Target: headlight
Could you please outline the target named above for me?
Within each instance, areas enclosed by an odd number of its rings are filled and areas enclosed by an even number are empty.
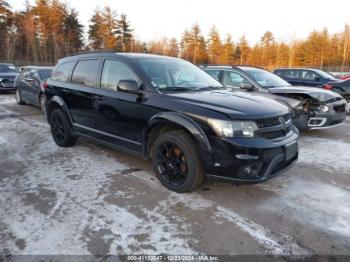
[[[217,135],[223,137],[254,137],[259,136],[259,130],[255,123],[256,122],[248,121],[229,121],[213,119],[208,119],[208,123]]]
[[[317,109],[320,111],[325,113],[329,111],[329,110],[328,106],[324,105],[320,105],[320,107],[319,105]]]

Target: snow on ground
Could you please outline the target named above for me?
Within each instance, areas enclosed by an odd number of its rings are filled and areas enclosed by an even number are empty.
[[[325,139],[323,138],[311,137],[301,137],[300,146],[300,150],[299,163],[305,164],[311,166],[315,168],[320,168],[327,171],[337,173],[337,172],[348,173],[350,177],[350,139],[350,138],[343,138],[345,139],[349,139],[348,141]]]
[[[221,226],[225,225],[225,231],[236,232],[239,239],[251,248],[262,247],[258,250],[252,248],[249,253],[288,254],[308,255],[314,252],[307,245],[307,241],[298,239],[293,232],[289,232],[279,225],[282,220],[266,223],[262,218],[267,217],[272,219],[274,213],[278,217],[287,217],[289,221],[310,232],[308,238],[321,238],[326,235],[337,240],[341,238],[350,239],[350,225],[348,221],[350,214],[350,193],[348,180],[333,181],[332,177],[342,173],[342,180],[350,173],[349,142],[340,140],[311,137],[301,137],[299,163],[282,176],[260,185],[235,188],[220,184],[215,186],[212,192],[213,197],[199,193],[177,194],[167,191],[155,178],[152,172],[137,169],[131,164],[123,160],[119,153],[80,139],[77,145],[71,148],[60,148],[55,145],[51,137],[48,125],[36,120],[23,117],[19,118],[6,105],[15,104],[14,100],[0,98],[0,111],[4,116],[0,120],[0,206],[0,248],[8,249],[13,254],[67,254],[190,254],[207,253],[203,248],[202,229],[198,224],[204,222],[208,230],[222,230]],[[260,196],[239,205],[234,197],[243,197],[246,193]],[[322,173],[321,177],[330,176],[330,183],[317,179],[317,169]],[[230,243],[236,239],[217,239],[230,247]],[[217,194],[215,187],[223,192],[219,198],[213,198]],[[308,180],[305,172],[313,172],[313,176]],[[232,198],[232,204],[226,198]]]

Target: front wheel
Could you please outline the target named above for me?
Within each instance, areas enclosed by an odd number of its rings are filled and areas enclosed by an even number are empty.
[[[72,133],[69,125],[69,121],[67,117],[62,110],[58,109],[56,109],[51,113],[50,120],[50,124],[52,136],[56,144],[61,147],[69,147],[74,145],[77,139]]]
[[[22,98],[20,90],[17,88],[16,87],[15,95],[17,104],[21,105],[25,104]]]
[[[184,131],[171,131],[163,134],[156,140],[151,149],[151,157],[154,170],[160,181],[164,186],[170,190],[180,193],[189,192],[197,188],[204,180],[204,168],[195,144],[192,138]]]

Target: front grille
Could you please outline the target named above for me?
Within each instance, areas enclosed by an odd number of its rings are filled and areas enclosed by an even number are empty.
[[[345,112],[346,108],[345,109],[345,104],[340,105],[336,106],[333,107],[335,112],[339,112],[340,113]]]
[[[268,139],[275,139],[279,138],[284,137],[292,130],[292,119],[291,114],[287,114],[282,116],[271,118],[257,120],[256,123],[263,137],[267,138]]]

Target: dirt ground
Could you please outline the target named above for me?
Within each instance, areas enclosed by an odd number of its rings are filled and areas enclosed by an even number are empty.
[[[13,255],[122,254],[216,254],[242,255],[247,254],[303,255],[320,254],[350,254],[350,118],[338,128],[303,133],[300,142],[300,157],[298,163],[282,175],[262,184],[240,186],[222,183],[207,182],[196,192],[189,194],[178,194],[167,191],[156,179],[148,162],[81,138],[73,148],[64,149],[57,147],[52,140],[48,125],[39,110],[31,106],[18,106],[12,94],[1,94],[0,99],[0,252]]]

